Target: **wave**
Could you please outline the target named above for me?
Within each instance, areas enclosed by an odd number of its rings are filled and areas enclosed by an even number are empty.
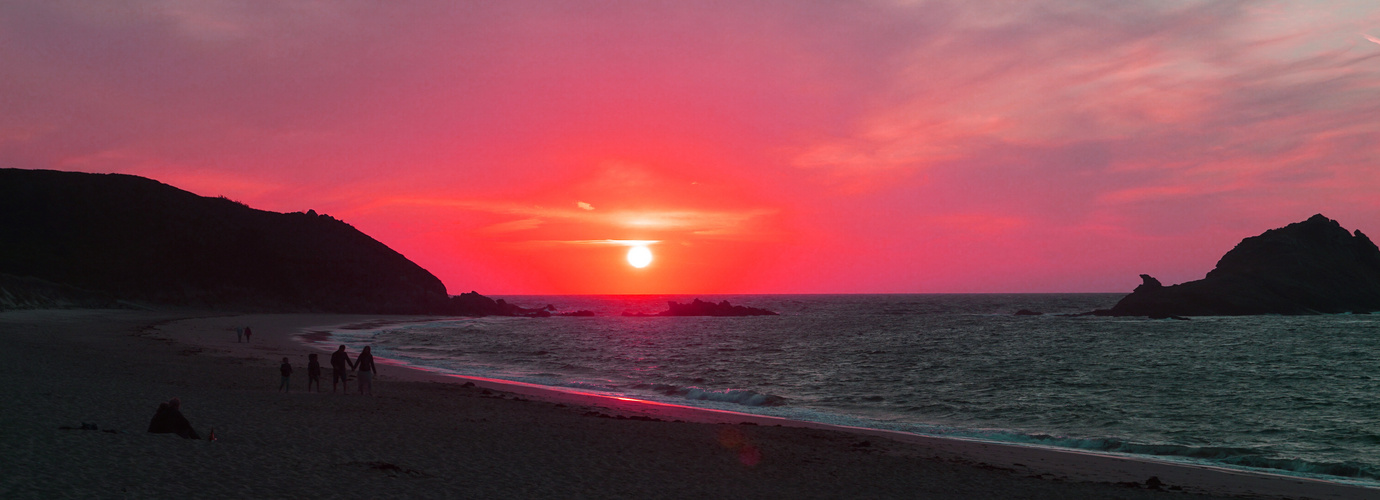
[[[1188,446],[1168,444],[1144,444],[1109,438],[1095,438],[1091,439],[995,432],[975,436],[989,440],[1087,450],[1162,457],[1195,459],[1202,462],[1296,473],[1374,480],[1380,480],[1380,470],[1365,464],[1354,462],[1314,462],[1301,459],[1272,458],[1266,455],[1264,450],[1253,448],[1206,446]]]
[[[786,404],[787,398],[770,394],[765,394],[750,390],[734,389],[715,390],[691,386],[687,387],[668,384],[637,384],[632,388],[642,390],[650,390],[666,396],[678,397],[690,400],[723,402],[755,407],[764,406],[781,406]]]

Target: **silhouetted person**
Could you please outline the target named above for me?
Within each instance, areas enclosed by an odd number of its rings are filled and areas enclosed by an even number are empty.
[[[237,335],[237,343],[241,343],[244,341],[245,327],[236,327]]]
[[[321,367],[318,360],[318,355],[314,353],[309,355],[308,372],[308,392],[312,392],[312,385],[315,384],[317,393],[321,391],[320,377],[321,373]]]
[[[356,366],[359,372],[359,393],[372,395],[372,381],[377,372],[373,357],[371,353],[371,348],[366,345],[356,360]]]
[[[153,433],[174,433],[184,438],[193,439],[200,439],[199,435],[180,411],[180,400],[175,397],[167,402],[160,404],[155,414],[151,420],[148,432]]]
[[[343,390],[348,393],[348,378],[347,367],[352,370],[355,366],[355,362],[351,361],[344,345],[340,345],[337,351],[333,353],[331,358],[333,385],[333,394],[338,384],[344,385]]]
[[[245,328],[244,326],[244,331],[245,343],[250,342],[252,334],[251,328],[247,326]]]
[[[285,392],[289,392],[290,377],[293,371],[288,359],[289,358],[284,357],[280,366],[281,378],[280,386],[279,390]]]

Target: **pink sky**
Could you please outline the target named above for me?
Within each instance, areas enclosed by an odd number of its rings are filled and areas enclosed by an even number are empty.
[[[223,195],[261,209],[289,212],[312,209],[345,220],[438,275],[453,293],[664,293],[1127,292],[1148,272],[1169,284],[1201,278],[1239,239],[1322,212],[1349,228],[1380,234],[1380,4],[1373,0],[1325,2],[1215,1],[567,2],[129,1],[0,3],[0,167],[136,173],[206,196]],[[644,270],[626,265],[624,240],[649,241],[656,260]]]

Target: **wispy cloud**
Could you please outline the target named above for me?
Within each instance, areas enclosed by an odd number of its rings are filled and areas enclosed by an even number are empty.
[[[648,246],[660,243],[662,242],[658,240],[627,240],[606,239],[602,240],[580,240],[556,241],[560,243],[582,245],[595,245],[618,246],[633,247],[644,246]]]

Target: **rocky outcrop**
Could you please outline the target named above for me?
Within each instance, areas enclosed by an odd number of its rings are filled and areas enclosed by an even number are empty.
[[[450,298],[440,280],[399,253],[344,222],[317,212],[277,213],[253,209],[229,199],[204,197],[146,178],[115,174],[96,174],[0,168],[0,273],[13,276],[5,280],[0,306],[30,307],[54,304],[134,303],[243,311],[398,314],[525,315],[528,310],[472,293]]]
[[[445,312],[449,314],[473,316],[511,316],[544,317],[552,316],[553,307],[549,305],[542,308],[531,309],[518,306],[508,303],[503,299],[493,299],[473,291],[451,297]]]
[[[1163,317],[1184,316],[1279,314],[1290,315],[1380,311],[1380,249],[1361,231],[1348,232],[1337,222],[1320,214],[1303,221],[1247,238],[1220,259],[1215,268],[1203,279],[1166,287],[1150,275],[1141,275],[1143,283],[1109,310],[1095,311],[1098,315]]]
[[[653,314],[648,314],[624,312],[624,316],[648,317],[653,316],[746,316],[779,315],[775,312],[764,309],[733,305],[726,300],[718,303],[706,302],[696,298],[691,303],[683,304],[672,301],[668,302],[668,310]]]

